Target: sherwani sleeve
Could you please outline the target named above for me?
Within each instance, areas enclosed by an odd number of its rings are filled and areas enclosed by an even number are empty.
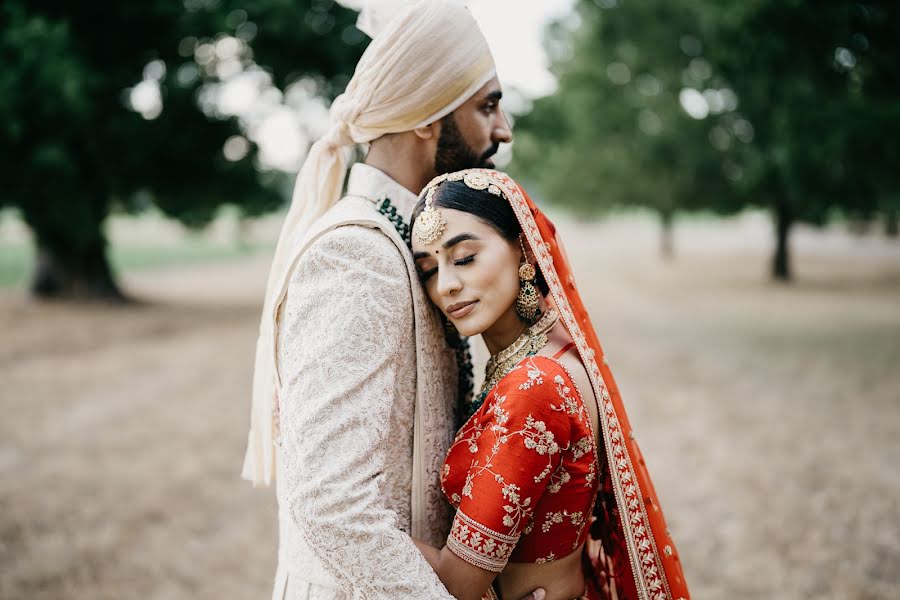
[[[344,226],[327,233],[303,254],[291,278],[279,330],[286,337],[281,345],[280,448],[286,491],[290,515],[317,558],[347,593],[355,599],[452,599],[408,535],[399,528],[397,514],[386,505],[381,487],[385,468],[392,455],[390,419],[396,402],[412,403],[412,398],[397,398],[395,392],[402,369],[410,369],[408,347],[414,342],[412,300],[408,270],[399,249],[380,231],[359,226]]]

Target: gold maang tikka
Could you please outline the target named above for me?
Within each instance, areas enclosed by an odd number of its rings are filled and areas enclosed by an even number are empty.
[[[413,234],[421,245],[428,245],[440,238],[446,227],[446,221],[441,212],[434,204],[434,195],[439,185],[446,181],[463,181],[467,187],[476,190],[487,190],[491,195],[502,196],[502,192],[499,186],[495,184],[489,176],[477,170],[468,170],[443,175],[432,181],[425,191],[425,207],[415,221]]]
[[[414,226],[413,234],[420,244],[427,246],[440,238],[446,227],[446,221],[439,209],[434,206],[433,201],[435,191],[437,184],[430,186],[426,193],[425,207],[416,220]]]

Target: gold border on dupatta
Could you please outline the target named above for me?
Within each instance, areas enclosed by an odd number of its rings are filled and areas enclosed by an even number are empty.
[[[492,177],[502,184],[543,273],[559,312],[576,345],[592,384],[595,395],[606,447],[607,460],[623,527],[626,533],[626,543],[640,598],[648,600],[668,600],[672,596],[642,497],[631,458],[608,390],[594,356],[566,298],[547,245],[541,240],[537,224],[525,199],[512,179],[500,172],[492,172]]]

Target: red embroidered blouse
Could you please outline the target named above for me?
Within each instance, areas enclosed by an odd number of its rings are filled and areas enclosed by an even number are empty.
[[[597,451],[589,414],[568,372],[555,358],[537,355],[524,359],[491,390],[481,407],[459,431],[444,463],[441,479],[444,493],[457,510],[448,541],[448,548],[465,561],[492,572],[501,572],[507,562],[542,563],[560,558],[579,548],[588,536],[589,523],[599,484]]]

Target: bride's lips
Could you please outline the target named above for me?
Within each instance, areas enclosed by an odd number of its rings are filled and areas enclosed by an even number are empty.
[[[469,314],[474,308],[477,301],[462,302],[451,305],[447,308],[447,315],[454,319],[459,319]]]

